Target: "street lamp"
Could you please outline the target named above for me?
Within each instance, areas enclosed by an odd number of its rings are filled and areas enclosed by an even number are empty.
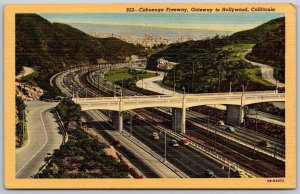
[[[230,82],[229,89],[229,93],[231,93],[232,87],[232,82]]]
[[[166,134],[166,130],[164,130],[165,143],[164,146],[165,146],[164,149],[164,162],[168,161],[167,160],[166,158],[167,156],[167,143]]]
[[[244,96],[245,88],[243,84],[242,87],[242,96]]]
[[[132,136],[132,126],[133,128],[132,123],[132,112],[130,115],[130,136]]]
[[[191,93],[194,93],[194,64],[193,62],[192,69],[192,80],[191,89]]]
[[[175,93],[176,87],[175,89],[176,86],[176,82],[175,84],[176,80],[176,76],[175,78],[176,74],[176,67],[174,64],[173,78],[173,95],[175,95]]]

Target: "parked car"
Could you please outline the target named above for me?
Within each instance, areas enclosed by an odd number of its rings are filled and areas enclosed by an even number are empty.
[[[233,133],[235,132],[235,128],[232,126],[227,125],[225,128],[226,131]]]
[[[190,145],[189,144],[189,140],[184,138],[180,140],[180,144],[186,146]]]
[[[206,169],[204,172],[204,177],[207,178],[216,178],[216,177],[213,171],[209,169]]]
[[[178,147],[179,145],[177,141],[178,140],[174,140],[174,139],[170,141],[170,145],[173,147]]]
[[[159,139],[159,136],[157,132],[153,132],[153,134],[152,134],[154,139]]]

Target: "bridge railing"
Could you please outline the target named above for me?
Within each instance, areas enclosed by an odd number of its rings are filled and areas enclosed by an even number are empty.
[[[210,96],[217,95],[215,96],[226,95],[242,95],[244,92],[244,95],[248,95],[263,94],[274,94],[278,93],[274,90],[269,90],[271,91],[253,91],[237,92],[230,92],[214,93],[206,93],[190,94],[186,94],[185,93],[186,97],[191,96]]]

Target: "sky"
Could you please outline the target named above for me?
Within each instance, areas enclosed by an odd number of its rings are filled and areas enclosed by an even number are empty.
[[[181,14],[161,13],[136,13],[132,14],[124,13],[41,13],[40,15],[51,22],[68,23],[66,24],[79,23],[104,24],[107,25],[136,26],[144,26],[166,28],[202,29],[206,30],[235,32],[253,28],[268,21],[279,17],[283,17],[284,13],[269,13],[260,12],[256,13],[221,13],[199,14],[194,14],[190,13],[186,14],[180,13]]]

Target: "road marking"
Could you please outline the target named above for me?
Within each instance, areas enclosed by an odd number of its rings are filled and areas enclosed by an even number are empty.
[[[32,159],[44,148],[48,141],[48,138],[45,126],[42,115],[42,111],[40,111],[40,116],[44,130],[46,136],[46,140],[43,145],[30,159],[17,171],[16,176],[22,169],[23,171],[23,168],[27,166]],[[47,108],[47,110],[43,110],[43,113],[48,110]]]

